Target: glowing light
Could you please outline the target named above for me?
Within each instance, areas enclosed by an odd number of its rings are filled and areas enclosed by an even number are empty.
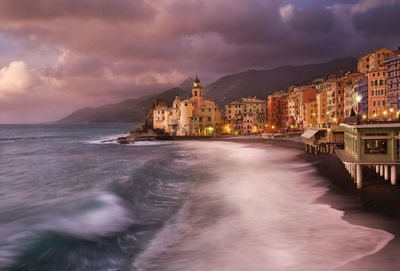
[[[362,100],[362,96],[358,95],[356,98],[356,99],[358,103]]]
[[[386,116],[387,115],[387,111],[386,110],[382,113]]]
[[[362,117],[363,119],[367,119],[365,118],[368,116],[364,115]]]
[[[329,115],[330,112],[325,113],[328,115]]]
[[[293,129],[295,127],[293,125],[289,125],[291,126],[289,127]]]
[[[390,108],[390,112],[393,112],[394,111],[393,108]]]
[[[312,116],[315,116],[315,113],[312,113]]]
[[[276,126],[272,125],[272,129],[275,129],[275,127]]]
[[[377,115],[375,112],[373,115],[374,118],[378,116]]]
[[[337,118],[335,116],[333,119],[334,122],[337,122]]]

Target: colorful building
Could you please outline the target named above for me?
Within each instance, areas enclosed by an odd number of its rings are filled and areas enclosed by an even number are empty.
[[[257,99],[256,97],[252,98],[248,97],[250,98],[242,98],[241,103],[242,103],[243,113],[245,115],[247,115],[248,119],[252,118],[253,120],[253,126],[251,129],[250,133],[264,133],[266,130],[267,107],[267,104],[265,100]],[[248,130],[244,131],[244,132],[248,133]],[[243,122],[243,127],[245,127],[245,125]],[[244,120],[245,116],[243,116]]]
[[[267,131],[271,133],[272,132],[280,132],[287,128],[289,119],[288,112],[288,108],[289,94],[285,92],[280,91],[268,97],[267,112],[268,112],[267,123]]]
[[[400,110],[400,48],[396,51],[395,51],[393,55],[389,57],[385,64],[386,64],[388,76],[387,80],[387,97],[388,107],[392,109],[397,111]]]
[[[243,133],[243,112],[242,103],[239,101],[235,101],[225,105],[225,110],[226,124],[225,133],[232,134],[239,134]]]
[[[375,118],[386,117],[387,112],[387,78],[388,76],[387,71],[387,67],[381,66],[378,70],[374,71],[368,73],[368,95],[369,99],[368,103],[368,110],[369,108],[368,117],[369,119]]]
[[[303,127],[304,129],[308,127],[314,127],[317,125],[318,113],[318,108],[316,98],[316,89],[313,87],[307,87],[303,92],[302,109],[302,113]]]
[[[358,62],[358,71],[361,73],[366,73],[374,71],[379,69],[380,66],[385,63],[389,56],[393,54],[393,51],[389,49],[385,48],[379,48],[360,58]]]
[[[369,97],[368,84],[368,77],[364,75],[358,80],[357,85],[357,96],[361,97],[356,100],[358,101],[357,108],[357,112],[361,117],[362,115],[362,119],[366,119],[368,115],[368,101]]]
[[[181,101],[179,96],[176,97],[171,108],[167,108],[165,105],[157,106],[153,111],[153,128],[164,130],[164,133],[171,135],[184,136],[214,136],[222,133],[223,120],[221,111],[217,104],[209,100],[203,100],[202,88],[199,80],[197,76],[193,83],[192,94],[191,98]]]

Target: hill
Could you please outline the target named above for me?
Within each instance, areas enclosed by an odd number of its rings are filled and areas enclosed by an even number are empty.
[[[215,101],[220,105],[248,96],[252,97],[257,96],[258,98],[265,99],[276,90],[282,90],[294,85],[306,84],[317,78],[326,78],[328,74],[342,74],[347,71],[354,71],[357,67],[357,58],[349,57],[334,60],[326,63],[318,64],[313,64],[298,66],[284,66],[269,70],[250,70],[240,73],[225,76],[204,88],[204,96]]]
[[[317,78],[325,78],[329,74],[335,73],[340,75],[347,71],[352,71],[356,70],[357,64],[357,58],[348,57],[348,58],[337,59],[326,63],[297,66],[284,66],[269,70],[250,70],[240,73],[225,76],[212,83],[204,88],[204,96],[215,101],[220,105],[239,99],[242,97],[257,96],[258,98],[265,99],[276,90],[286,89],[293,85],[297,85],[306,84]],[[116,104],[111,104],[93,108],[84,108],[76,111],[59,121],[59,123],[88,123],[123,122],[142,122],[144,118],[144,111],[152,106],[153,99],[165,99],[171,104],[175,96],[179,94],[182,98],[186,98],[190,96],[190,91],[193,79],[188,78],[178,87],[168,90],[156,95],[151,95],[136,99],[129,99]]]
[[[175,99],[176,95],[180,95],[182,98],[186,98],[190,96],[190,92],[184,90],[180,88],[176,87],[156,95],[147,96],[137,99],[131,99],[125,100],[119,103],[106,105],[98,107],[80,109],[57,122],[60,123],[100,123],[123,122],[143,122],[145,110],[151,107],[154,99],[162,99],[167,100],[170,104]]]

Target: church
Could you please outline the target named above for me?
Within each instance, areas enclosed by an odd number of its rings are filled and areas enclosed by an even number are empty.
[[[197,75],[193,83],[192,93],[192,97],[181,101],[178,95],[173,102],[172,107],[160,106],[154,108],[153,115],[153,128],[164,130],[165,134],[180,136],[213,136],[221,134],[223,125],[223,119],[221,110],[215,102],[203,99],[203,91]]]

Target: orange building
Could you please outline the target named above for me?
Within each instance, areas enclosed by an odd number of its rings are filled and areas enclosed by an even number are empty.
[[[387,67],[381,66],[378,70],[374,71],[368,73],[368,98],[369,96],[368,103],[369,103],[368,108],[368,117],[370,118],[381,117],[385,117],[385,112],[387,112]]]
[[[275,95],[268,96],[267,113],[268,111],[267,126],[267,132],[279,132],[287,128],[289,119],[288,112],[288,108],[289,94],[285,92],[281,91],[282,92],[276,92]]]

